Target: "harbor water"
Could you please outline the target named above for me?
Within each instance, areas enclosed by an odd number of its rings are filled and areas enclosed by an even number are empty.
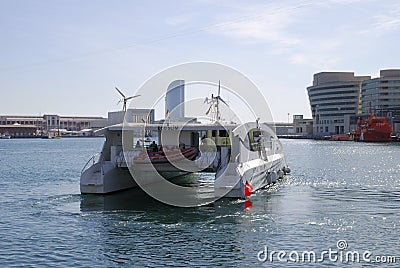
[[[366,259],[352,262],[351,267],[377,266],[378,257],[387,262],[380,267],[398,267],[400,263],[400,148],[399,143],[366,143],[299,140],[282,140],[287,161],[292,170],[292,174],[270,188],[257,192],[250,197],[250,201],[225,199],[208,206],[193,208],[178,208],[159,203],[137,189],[104,196],[80,195],[79,190],[80,171],[88,159],[100,150],[104,140],[100,138],[73,138],[56,140],[26,139],[0,140],[0,266],[5,267],[141,267],[184,266],[205,267],[274,266],[278,267],[343,266],[343,255],[350,251],[362,254],[370,252]],[[301,256],[306,251],[316,253],[316,262],[302,263]],[[323,262],[318,260],[323,251],[338,251],[334,258],[325,254]],[[277,254],[271,256],[271,251],[280,251],[288,253],[279,259]],[[396,263],[387,263],[391,256],[397,256]]]

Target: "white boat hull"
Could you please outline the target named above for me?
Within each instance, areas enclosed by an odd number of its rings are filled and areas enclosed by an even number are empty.
[[[286,163],[282,154],[277,154],[270,157],[271,161],[267,162],[260,159],[253,160],[243,164],[239,167],[235,165],[229,165],[222,175],[216,177],[215,188],[216,197],[246,198],[244,188],[246,182],[250,183],[253,188],[253,192],[275,183],[279,180],[283,178]]]
[[[121,167],[115,166],[110,162],[106,162],[100,163],[100,162],[93,165],[82,173],[80,183],[80,191],[84,194],[105,194],[136,187],[138,186],[128,167]],[[132,170],[133,174],[141,178],[146,178],[146,184],[158,183],[159,179],[154,174],[154,170],[150,164],[140,164],[140,166],[134,170]],[[160,174],[167,180],[188,174],[186,171],[182,171],[167,163],[159,164]]]
[[[127,189],[132,188],[137,186],[136,182],[133,179],[128,169],[118,168],[114,167],[112,163],[102,163],[98,162],[83,172],[81,176],[80,185],[80,189],[81,193],[86,194],[105,194]]]

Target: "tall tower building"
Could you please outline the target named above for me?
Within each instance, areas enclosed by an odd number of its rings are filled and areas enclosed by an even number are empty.
[[[185,95],[185,81],[183,80],[175,80],[169,84],[166,95],[165,102],[165,111],[166,119],[168,116],[170,120],[177,120],[181,119],[185,117],[185,111],[184,107]]]

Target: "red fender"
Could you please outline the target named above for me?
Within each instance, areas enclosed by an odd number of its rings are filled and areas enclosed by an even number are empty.
[[[244,192],[246,197],[250,196],[252,194],[253,190],[253,189],[252,185],[248,182],[247,181],[244,187]]]

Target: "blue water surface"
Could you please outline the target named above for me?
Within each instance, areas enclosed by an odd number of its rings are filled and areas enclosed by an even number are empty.
[[[5,267],[143,267],[184,266],[205,267],[274,266],[279,267],[344,266],[340,259],[335,261],[325,257],[324,261],[315,263],[294,262],[285,258],[278,260],[276,255],[261,261],[265,250],[272,251],[296,252],[313,251],[319,254],[324,250],[332,249],[345,254],[349,251],[365,252],[370,251],[372,260],[377,256],[400,256],[400,144],[339,142],[304,140],[282,140],[287,160],[293,173],[274,186],[256,193],[250,197],[252,205],[246,210],[244,200],[225,199],[204,207],[192,208],[176,208],[159,203],[137,189],[125,191],[111,195],[80,195],[79,190],[80,171],[89,158],[100,150],[104,139],[100,138],[72,138],[53,140],[31,139],[0,140],[0,266]],[[383,267],[400,265],[399,257],[396,264],[376,264],[363,261],[346,264],[352,267],[379,266]]]

